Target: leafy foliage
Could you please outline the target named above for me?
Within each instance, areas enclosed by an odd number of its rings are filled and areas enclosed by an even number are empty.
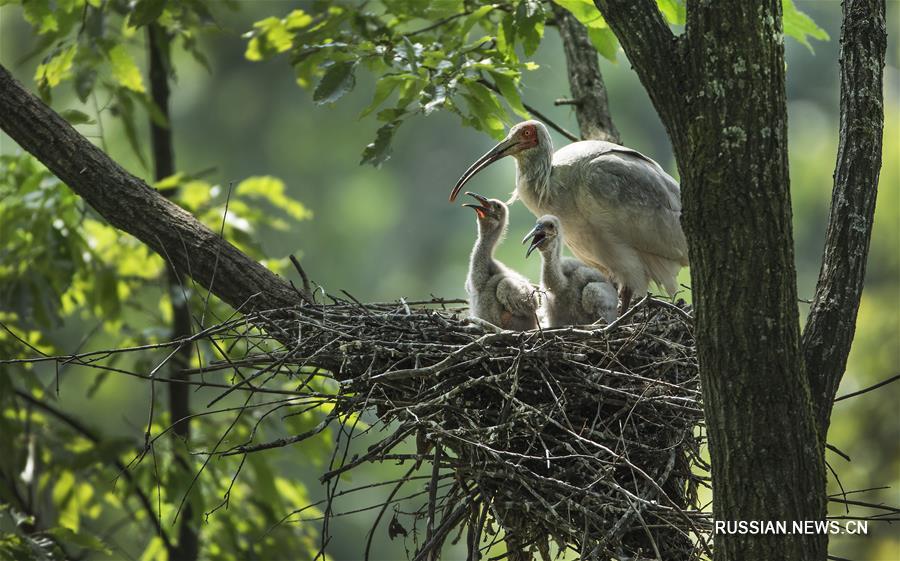
[[[202,31],[213,24],[213,18],[205,0],[170,1],[166,0],[71,0],[64,2],[51,2],[47,0],[20,0],[26,20],[34,27],[39,39],[34,54],[43,56],[34,76],[44,100],[50,101],[53,89],[71,80],[79,100],[85,102],[99,92],[104,99],[111,98],[110,112],[123,120],[131,145],[141,162],[146,163],[137,138],[136,107],[143,107],[157,119],[161,114],[148,95],[136,56],[143,36],[138,29],[154,22],[176,39],[182,47],[205,66],[207,60],[197,47],[197,40]],[[175,70],[167,63],[173,76]]]
[[[68,423],[55,394],[56,375],[30,365],[3,366],[20,377],[0,376],[0,432],[11,436],[0,441],[0,506],[0,559],[56,559],[85,551],[104,559],[113,546],[97,539],[115,522],[133,516],[133,525],[146,526],[156,514],[165,522],[174,516],[185,493],[190,493],[197,522],[207,534],[233,537],[219,540],[204,540],[203,556],[210,559],[277,558],[289,542],[298,555],[315,550],[316,535],[312,527],[290,525],[273,527],[285,514],[307,502],[304,484],[287,478],[259,457],[240,469],[239,460],[212,462],[191,490],[189,471],[170,469],[179,442],[162,438],[154,444],[154,459],[138,463],[125,483],[114,483],[144,446],[132,438],[112,438],[95,429],[80,430]],[[56,348],[54,332],[63,326],[85,325],[85,346],[98,339],[117,347],[151,344],[168,338],[168,294],[158,289],[164,261],[143,245],[97,219],[84,203],[30,156],[0,156],[0,234],[6,242],[0,250],[0,323],[0,356],[5,358],[72,351]],[[158,188],[180,187],[178,201],[214,229],[223,228],[223,233],[249,254],[262,257],[254,237],[257,223],[285,231],[292,221],[310,218],[309,210],[286,195],[283,181],[267,176],[245,179],[229,192],[223,188],[181,173],[160,182]],[[287,423],[255,414],[239,415],[229,434],[231,439],[247,439],[251,433],[283,435],[285,429],[305,431],[319,422],[321,414],[313,411],[291,418]],[[224,429],[221,418],[203,417],[196,421],[192,447],[214,449]],[[191,298],[194,316],[227,317],[230,310],[219,301]],[[198,348],[193,360],[196,365],[223,358],[222,348]],[[159,537],[145,542],[144,558],[163,559],[166,552]],[[218,508],[209,518],[202,515],[217,508],[224,496],[241,503],[241,509]],[[159,435],[170,424],[167,414],[157,415],[152,431]],[[111,379],[100,374],[88,392],[96,396]],[[152,496],[149,512],[137,495]],[[33,402],[49,403],[49,409],[34,408]],[[9,517],[19,517],[19,523],[7,523]],[[321,435],[323,452],[328,433]],[[242,476],[231,482],[237,470]],[[116,549],[113,558],[125,554]]]
[[[193,525],[216,540],[201,537],[203,559],[279,558],[287,546],[300,559],[316,549],[315,527],[277,524],[285,514],[307,502],[305,486],[263,460],[188,461],[187,469],[176,469],[173,461],[184,461],[184,443],[167,436],[154,441],[151,454],[134,438],[114,438],[71,417],[57,400],[58,374],[25,364],[5,367],[3,374],[22,374],[17,379],[0,375],[0,431],[7,436],[0,445],[0,559],[121,558],[166,559],[167,543],[175,539],[173,520],[185,496],[193,506]],[[31,156],[4,155],[0,157],[0,285],[0,355],[4,358],[73,351],[58,346],[69,329],[83,330],[81,345],[89,348],[101,343],[115,347],[151,344],[169,337],[172,298],[188,298],[194,318],[226,317],[232,312],[224,304],[188,286],[179,295],[163,290],[164,260],[139,242],[109,226]],[[137,124],[148,117],[158,124],[168,125],[160,109],[153,104],[139,61],[144,59],[141,27],[154,22],[202,62],[206,60],[196,48],[197,37],[213,20],[205,3],[198,0],[76,1],[64,2],[24,1],[24,16],[34,26],[43,58],[34,75],[42,96],[51,103],[54,89],[70,85],[82,104],[100,96],[112,101],[104,111],[121,120],[127,140],[141,162],[145,145]],[[286,231],[293,222],[311,218],[311,211],[287,195],[284,182],[269,176],[253,177],[225,188],[180,171],[156,185],[174,195],[174,200],[250,255],[260,259],[258,227]],[[288,429],[306,430],[320,421],[316,410],[284,422],[255,413],[254,402],[231,423],[212,416],[196,419],[191,447],[214,449],[224,431],[235,439]],[[60,112],[72,125],[93,123],[97,112],[88,106]],[[87,391],[88,400],[121,385],[106,374],[97,375]],[[196,348],[194,365],[228,356],[226,349]],[[96,537],[129,533],[128,542],[144,547],[142,552]],[[166,413],[154,415],[153,434],[163,434],[171,422]],[[206,472],[193,485],[190,480],[198,469]],[[240,501],[241,509],[227,509],[230,500]],[[284,262],[269,262],[270,269],[284,267]],[[174,78],[174,67],[166,60],[169,75]]]
[[[381,7],[367,6],[361,9],[350,3],[316,3],[311,13],[296,9],[279,20],[270,17],[257,23],[248,34],[247,59],[258,60],[289,51],[299,86],[314,88],[313,99],[318,103],[335,103],[355,87],[357,73],[364,69],[378,77],[373,100],[361,115],[373,114],[383,123],[374,140],[364,151],[363,162],[378,165],[389,157],[391,140],[404,120],[417,115],[427,115],[438,109],[454,112],[468,125],[500,138],[514,115],[528,117],[517,89],[522,73],[537,66],[527,60],[536,50],[543,35],[547,15],[543,3],[533,0],[492,4],[449,0],[437,2],[421,0],[388,0]],[[505,108],[491,86],[499,88],[507,103]]]
[[[357,72],[364,68],[377,79],[372,101],[359,117],[374,114],[383,124],[363,152],[362,163],[379,165],[390,157],[390,143],[404,120],[440,109],[459,115],[463,123],[500,139],[513,120],[530,117],[521,99],[520,82],[524,73],[537,67],[531,59],[542,41],[551,13],[540,0],[511,0],[500,2],[465,0],[387,0],[374,6],[345,1],[312,3],[309,12],[297,8],[282,18],[271,16],[257,22],[247,34],[246,59],[257,61],[288,53],[300,87],[313,88],[313,100],[321,104],[335,103],[355,87]],[[619,43],[592,0],[553,0],[585,25],[593,45],[604,58],[615,63]],[[784,33],[809,46],[808,37],[827,40],[828,36],[807,16],[795,8],[791,0],[784,0]],[[659,8],[669,25],[684,26],[686,14],[684,0],[656,0]]]

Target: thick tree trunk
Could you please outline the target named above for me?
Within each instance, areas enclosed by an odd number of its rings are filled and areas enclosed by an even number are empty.
[[[169,40],[165,29],[156,24],[147,26],[147,37],[149,57],[149,80],[152,99],[168,123],[166,127],[150,119],[150,129],[155,179],[159,181],[175,173],[175,162],[171,118],[169,108]],[[182,340],[190,337],[192,333],[188,277],[167,262],[166,275],[172,315],[171,340]],[[176,447],[180,455],[171,469],[185,471],[190,467],[184,452],[189,445],[191,435],[189,386],[184,384],[168,384],[169,410],[174,435],[185,442],[185,447]],[[184,505],[179,524],[177,544],[168,546],[169,559],[183,561],[195,561],[199,552],[199,537],[195,522],[193,501],[187,500]],[[170,378],[177,380],[186,380],[187,376],[183,373],[191,364],[192,346],[184,345],[176,353],[169,365]],[[169,199],[177,194],[177,187],[163,193]]]
[[[24,149],[35,156],[113,226],[133,235],[194,279],[202,286],[241,312],[260,311],[298,305],[303,301],[298,292],[287,282],[247,256],[197,220],[192,215],[171,202],[113,161],[40,100],[26,90],[0,65],[0,127]]]
[[[787,151],[784,52],[780,0],[752,3],[734,1],[689,5],[685,36],[679,39],[670,34],[653,1],[596,0],[647,89],[670,134],[682,177],[683,221],[689,245],[697,343],[712,467],[715,519],[722,521],[753,520],[823,520],[826,514],[824,459],[801,353],[791,221]],[[715,560],[788,559],[824,560],[828,538],[818,535],[720,535],[715,535]]]
[[[689,243],[699,360],[711,454],[715,519],[720,520],[824,520],[826,513],[824,462],[801,354],[792,229],[788,166],[784,52],[781,23],[781,0],[770,0],[762,5],[742,2],[692,9],[688,21],[691,44],[688,57],[692,77],[699,77],[694,119],[686,129],[689,160],[682,167],[684,224]],[[823,535],[725,535],[716,536],[716,559],[825,559],[828,539]]]

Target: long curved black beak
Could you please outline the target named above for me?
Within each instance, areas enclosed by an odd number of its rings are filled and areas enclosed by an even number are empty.
[[[526,258],[528,258],[532,252],[540,246],[546,238],[546,235],[543,230],[543,224],[539,223],[534,226],[534,227],[522,240],[523,244],[531,240],[531,243],[526,254]]]
[[[462,187],[475,175],[483,169],[498,160],[508,155],[511,149],[519,143],[515,140],[510,138],[506,138],[495,146],[470,166],[460,178],[453,189],[449,198],[450,202],[455,201]]]
[[[469,203],[461,205],[461,206],[474,209],[477,214],[479,219],[482,219],[493,210],[488,199],[485,197],[476,193],[470,192],[466,192],[466,195],[473,197],[480,203],[478,205]]]

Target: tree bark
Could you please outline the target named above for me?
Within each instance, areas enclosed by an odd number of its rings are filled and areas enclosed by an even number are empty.
[[[787,154],[787,121],[781,0],[770,0],[761,4],[738,2],[701,7],[695,5],[688,16],[689,38],[688,60],[697,75],[708,77],[700,87],[692,123],[684,127],[690,158],[682,174],[685,231],[689,241],[699,360],[711,454],[715,519],[720,520],[824,520],[826,515],[825,467],[801,354]],[[827,549],[826,535],[721,535],[716,536],[715,559],[762,559],[825,560]]]
[[[681,146],[676,140],[685,136],[681,129],[689,121],[684,115],[689,112],[696,97],[694,84],[687,79],[687,66],[683,60],[685,46],[683,38],[672,34],[653,0],[635,0],[631,2],[620,0],[595,0],[595,4],[610,25],[649,96],[665,127],[672,143],[677,162],[686,161],[679,153]]]
[[[149,59],[149,80],[152,99],[166,120],[165,125],[156,122],[151,118],[149,122],[155,179],[159,181],[175,173],[175,164],[171,117],[169,107],[169,84],[170,42],[165,29],[154,23],[146,27]],[[166,277],[172,316],[171,340],[182,340],[192,336],[192,324],[187,276],[167,262]],[[185,442],[185,448],[176,447],[178,460],[172,463],[172,470],[188,471],[190,466],[185,453],[191,438],[189,385],[168,383],[169,411],[173,434]],[[195,523],[193,500],[186,500],[179,523],[177,544],[167,546],[169,560],[194,561],[199,557],[199,533]],[[177,380],[186,380],[185,370],[191,365],[192,346],[184,345],[176,352],[169,364],[170,378]],[[177,188],[172,188],[162,194],[170,199],[177,194]]]
[[[4,67],[0,66],[0,127],[25,150],[30,152],[113,226],[133,235],[173,264],[176,270],[186,273],[225,302],[244,313],[299,305],[303,300],[289,283],[250,258],[200,222],[189,213],[167,200],[143,181],[125,170],[79,133],[60,116],[23,88]]]
[[[887,38],[884,0],[844,0],[843,5],[843,21],[841,31],[840,78],[841,84],[840,135],[830,213],[826,235],[824,253],[815,294],[803,335],[802,344],[820,431],[823,443],[828,430],[833,401],[845,369],[855,330],[856,319],[864,283],[881,164],[884,115],[882,86]]]
[[[824,520],[826,513],[824,458],[801,353],[792,234],[787,150],[784,52],[780,0],[751,3],[734,0],[706,4],[689,2],[685,35],[678,39],[669,31],[652,0],[599,0],[595,2],[617,35],[669,132],[682,177],[683,223],[689,246],[698,354],[711,459],[715,518],[719,520]],[[818,535],[716,535],[714,560],[774,559],[825,560],[828,538]]]
[[[620,134],[614,124],[609,109],[608,96],[601,72],[597,52],[590,40],[586,28],[568,10],[554,3],[552,7],[558,30],[563,43],[571,94],[582,139],[593,139],[621,143]]]

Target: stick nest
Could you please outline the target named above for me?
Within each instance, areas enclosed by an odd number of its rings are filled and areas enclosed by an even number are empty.
[[[392,483],[394,491],[378,510],[376,528],[390,505],[395,509],[387,529],[392,538],[414,529],[415,559],[428,559],[446,543],[466,540],[469,559],[478,559],[491,540],[506,539],[509,559],[550,558],[555,550],[574,549],[583,559],[695,559],[704,553],[708,521],[697,505],[697,488],[706,482],[700,474],[706,467],[700,458],[702,416],[698,369],[688,307],[646,299],[613,324],[517,332],[502,331],[466,318],[466,310],[448,301],[372,304],[334,298],[334,303],[248,316],[242,320],[266,325],[267,334],[281,341],[277,349],[249,355],[242,363],[262,367],[261,372],[294,372],[304,389],[316,375],[332,378],[334,408],[318,430],[332,421],[342,423],[341,435],[353,434],[351,419],[374,412],[383,430],[377,442],[352,458],[339,457],[340,435],[330,471],[323,476],[330,492],[325,517],[333,513],[331,499],[346,492],[336,491],[337,476],[367,462],[389,460],[410,466],[406,476]],[[395,500],[404,484],[419,490],[420,509],[401,512]],[[241,446],[232,452],[247,453],[304,440],[313,432],[276,442]]]

